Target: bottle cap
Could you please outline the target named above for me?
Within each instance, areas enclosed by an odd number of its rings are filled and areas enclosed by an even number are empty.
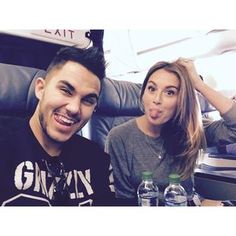
[[[152,179],[153,173],[150,171],[143,171],[142,174],[142,179],[145,180]]]
[[[169,182],[172,183],[180,183],[180,175],[175,173],[173,173],[169,175]]]

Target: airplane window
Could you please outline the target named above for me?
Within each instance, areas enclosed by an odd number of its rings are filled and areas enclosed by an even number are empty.
[[[121,80],[125,80],[142,83],[148,68],[157,61],[166,60],[172,61],[181,56],[184,57],[190,57],[196,60],[196,66],[200,74],[204,75],[206,82],[210,85],[217,89],[232,89],[232,79],[235,73],[233,69],[236,56],[234,50],[236,46],[236,30],[212,30],[210,31],[188,30],[110,30],[105,30],[104,37],[104,50],[106,59],[109,63],[107,69],[107,76],[114,79]]]
[[[205,82],[209,84],[211,86],[218,90],[229,90],[229,96],[231,95],[230,90],[236,89],[234,86],[235,86],[235,82],[236,72],[235,73],[236,52],[232,52],[231,54],[230,52],[218,56],[210,57],[196,60],[196,66],[200,74],[204,75],[204,76],[206,80]]]

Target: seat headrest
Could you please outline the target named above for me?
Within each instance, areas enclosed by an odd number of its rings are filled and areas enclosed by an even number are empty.
[[[102,91],[99,99],[97,111],[101,114],[109,116],[126,116],[141,115],[142,113],[140,109],[139,95],[140,95],[141,88],[141,84],[124,81],[113,80],[108,78],[105,78],[102,85]]]
[[[113,80],[114,79],[105,78],[103,82],[102,89],[98,105],[98,113],[109,116],[109,115],[114,116],[132,116],[136,113],[136,116],[143,114],[140,109],[140,103],[139,99],[142,86],[142,84],[125,81]],[[198,97],[200,105],[201,111],[203,113],[212,112],[210,111],[215,111],[215,108],[207,102],[205,98],[200,94],[198,92]]]
[[[0,63],[0,115],[19,116],[25,117],[24,116],[32,114],[35,108],[37,103],[37,99],[35,96],[34,87],[34,83],[36,78],[45,76],[45,71],[39,69],[27,67],[13,65],[5,64]]]

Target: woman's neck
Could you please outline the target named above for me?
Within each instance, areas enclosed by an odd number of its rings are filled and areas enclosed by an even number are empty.
[[[160,136],[161,132],[162,126],[158,125],[153,125],[148,122],[144,114],[143,116],[136,118],[136,122],[139,129],[145,134],[151,137],[158,138]]]

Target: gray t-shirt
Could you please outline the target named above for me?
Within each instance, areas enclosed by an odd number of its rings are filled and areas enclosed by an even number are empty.
[[[141,181],[141,174],[145,169],[153,172],[154,181],[158,186],[161,194],[160,197],[162,198],[163,191],[168,184],[168,175],[176,168],[173,164],[173,157],[167,154],[163,146],[163,140],[161,137],[157,138],[153,138],[143,133],[138,127],[136,123],[136,119],[132,119],[114,128],[109,132],[105,146],[105,151],[109,153],[111,157],[111,162],[113,169],[116,196],[120,198],[135,198],[137,188]],[[214,145],[221,139],[230,142],[236,142],[236,103],[227,113],[226,111],[221,120],[217,121],[203,120],[203,123],[207,141],[209,145]],[[191,195],[193,186],[191,179],[188,179],[182,183],[189,195]]]

